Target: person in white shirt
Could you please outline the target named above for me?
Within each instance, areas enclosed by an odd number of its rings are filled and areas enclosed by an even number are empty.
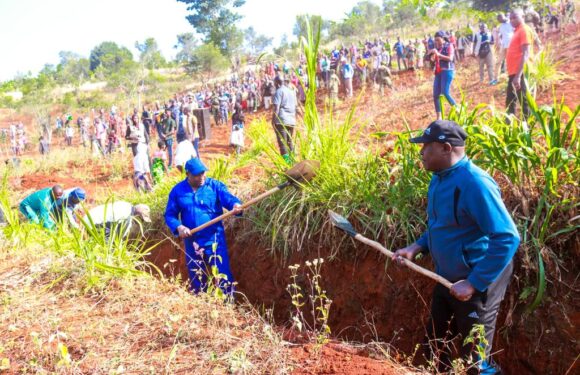
[[[72,126],[70,125],[68,125],[65,129],[65,139],[67,146],[72,146],[72,141],[74,133],[74,130]]]
[[[148,150],[147,145],[143,143],[139,143],[136,148],[137,149],[135,157],[133,158],[134,174],[133,180],[135,188],[139,191],[152,191],[152,180],[150,168],[150,164],[148,154]]]
[[[178,144],[175,153],[175,162],[174,160],[175,165],[180,172],[183,172],[184,166],[190,159],[199,157],[196,152],[192,142],[188,139],[183,134],[179,134],[177,137]]]
[[[514,31],[513,27],[503,13],[499,13],[497,17],[498,22],[500,22],[497,29],[498,41],[496,44],[498,49],[496,63],[497,63],[495,79],[498,80],[503,69],[505,71],[505,63],[506,52],[510,44]]]
[[[143,124],[139,119],[139,117],[137,114],[133,114],[127,126],[126,133],[126,138],[130,146],[134,156],[136,156],[137,152],[138,146],[144,144],[148,144],[149,140]]]
[[[116,201],[92,208],[82,220],[86,230],[91,235],[95,235],[100,231],[104,231],[105,238],[107,241],[111,238],[111,234],[115,233],[123,238],[127,237],[132,227],[133,218],[138,216],[143,222],[151,223],[150,214],[150,210],[149,206],[142,204],[134,205],[128,202],[122,201]]]

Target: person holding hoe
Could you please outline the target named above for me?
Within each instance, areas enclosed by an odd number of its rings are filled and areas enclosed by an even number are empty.
[[[465,142],[467,135],[459,125],[452,121],[438,120],[429,125],[422,135],[411,139],[412,143],[422,143],[421,156],[424,168],[433,173],[428,192],[428,225],[426,230],[416,242],[394,253],[392,259],[400,265],[404,259],[413,260],[418,253],[429,253],[435,264],[435,272],[452,283],[449,289],[440,284],[436,285],[433,294],[430,317],[427,330],[429,357],[438,352],[439,358],[434,360],[438,371],[445,372],[452,370],[448,346],[443,343],[459,334],[462,338],[460,352],[462,359],[474,361],[467,373],[495,374],[500,371],[490,358],[498,311],[513,271],[512,259],[518,247],[520,239],[517,229],[501,198],[499,187],[490,175],[472,163],[465,154]],[[477,325],[482,325],[485,332],[483,337],[473,333]],[[472,344],[464,340],[470,336],[476,336]]]
[[[226,185],[219,181],[206,177],[205,173],[208,169],[197,157],[185,162],[186,179],[174,186],[169,195],[165,213],[166,224],[173,234],[184,240],[187,266],[190,279],[190,289],[196,293],[207,290],[209,281],[215,283],[228,297],[234,293],[234,280],[231,272],[224,227],[221,221],[196,232],[191,232],[194,228],[198,227],[221,215],[224,208],[237,214],[241,214],[241,201],[227,190]],[[212,272],[216,266],[219,276]],[[215,279],[208,281],[210,274]]]

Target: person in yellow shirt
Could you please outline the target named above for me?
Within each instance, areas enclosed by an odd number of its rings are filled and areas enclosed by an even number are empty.
[[[366,86],[367,76],[368,64],[367,60],[358,55],[356,59],[356,62],[355,66],[357,75],[360,81],[361,88],[362,87]]]

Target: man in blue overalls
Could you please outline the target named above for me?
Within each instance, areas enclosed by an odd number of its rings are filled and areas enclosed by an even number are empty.
[[[165,213],[165,220],[167,225],[173,233],[184,240],[186,255],[186,262],[190,278],[191,288],[194,292],[206,291],[208,287],[208,275],[211,275],[211,282],[217,284],[226,295],[230,295],[234,292],[233,284],[234,280],[230,268],[224,228],[222,222],[214,224],[192,235],[191,230],[217,217],[223,213],[223,208],[234,210],[237,214],[241,214],[241,203],[239,199],[230,193],[225,185],[221,182],[205,176],[207,169],[201,161],[196,158],[188,161],[185,165],[187,178],[174,186],[169,195]],[[211,268],[217,269],[219,273],[217,277]]]

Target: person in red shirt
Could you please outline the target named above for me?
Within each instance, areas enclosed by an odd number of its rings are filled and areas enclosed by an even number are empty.
[[[524,67],[530,55],[530,46],[532,42],[532,35],[531,31],[524,21],[523,11],[518,9],[511,11],[510,18],[510,22],[515,30],[509,46],[506,53],[506,63],[509,79],[507,87],[506,102],[507,112],[515,115],[516,103],[520,103],[521,108],[524,118],[528,118],[530,113],[527,98],[527,86],[523,75]]]

